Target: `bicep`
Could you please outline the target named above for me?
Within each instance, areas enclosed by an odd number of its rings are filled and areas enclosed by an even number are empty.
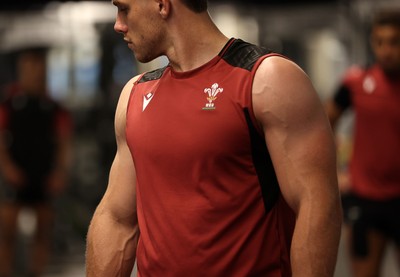
[[[124,145],[119,145],[118,149],[110,170],[108,186],[102,202],[107,205],[108,209],[112,216],[120,220],[129,219],[136,216],[136,178],[134,166],[129,150],[126,144]]]
[[[311,200],[317,197],[328,197],[336,194],[336,165],[333,139],[330,127],[321,103],[311,83],[303,72],[294,64],[282,58],[272,58],[272,61],[265,60],[257,72],[254,83],[253,94],[253,100],[254,112],[264,131],[266,141],[274,166],[282,193],[285,199],[292,208],[297,212],[303,200]]]

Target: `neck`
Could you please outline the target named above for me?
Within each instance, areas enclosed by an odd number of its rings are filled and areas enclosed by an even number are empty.
[[[188,16],[175,17],[170,23],[168,44],[166,48],[166,55],[169,59],[171,67],[176,71],[188,71],[196,68],[206,63],[216,56],[222,49],[229,39],[219,31],[207,13],[201,13]]]

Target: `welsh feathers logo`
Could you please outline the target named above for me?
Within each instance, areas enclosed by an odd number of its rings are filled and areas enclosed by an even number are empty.
[[[220,88],[218,83],[214,83],[211,87],[212,88],[205,88],[204,91],[208,96],[207,99],[208,101],[209,102],[204,105],[206,106],[201,109],[205,110],[212,110],[216,109],[214,101],[217,99],[217,95],[223,92],[223,88]]]

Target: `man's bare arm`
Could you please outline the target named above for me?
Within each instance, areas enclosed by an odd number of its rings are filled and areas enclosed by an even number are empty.
[[[126,109],[134,78],[125,87],[122,91],[115,115],[115,126],[117,145],[117,152],[110,171],[108,187],[103,198],[97,208],[94,215],[89,228],[87,240],[87,251],[86,264],[88,277],[101,277],[130,276],[136,257],[136,248],[139,235],[139,231],[136,213],[136,178],[134,164],[125,138]]]
[[[253,102],[255,115],[262,126],[283,196],[287,202],[296,214],[296,224],[291,247],[291,259],[293,276],[322,277],[333,276],[336,260],[341,228],[341,212],[337,182],[335,149],[330,126],[318,97],[304,72],[295,64],[281,57],[269,57],[261,64],[256,74],[253,90]]]

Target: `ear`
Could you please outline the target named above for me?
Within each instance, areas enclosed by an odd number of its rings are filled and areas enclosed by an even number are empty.
[[[156,0],[157,4],[158,2],[159,12],[160,14],[163,19],[166,19],[169,15],[171,11],[171,1],[169,0]]]

